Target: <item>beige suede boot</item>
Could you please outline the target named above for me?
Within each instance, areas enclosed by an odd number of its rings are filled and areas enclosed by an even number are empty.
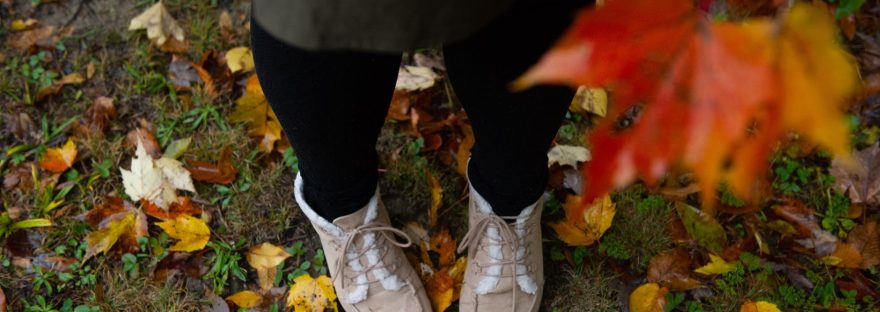
[[[302,177],[297,175],[295,183],[295,196],[299,206],[308,218],[319,235],[339,302],[345,310],[350,312],[371,311],[431,311],[431,305],[419,277],[407,260],[401,248],[408,247],[411,243],[409,237],[403,232],[392,227],[386,211],[378,195],[378,190],[367,205],[354,213],[336,219],[332,223],[321,217],[305,202],[302,191]],[[394,235],[404,238],[406,242],[399,242]]]
[[[540,219],[543,199],[527,207],[517,217],[500,217],[495,214],[487,201],[471,186],[470,191],[469,216],[469,230],[458,248],[460,253],[467,247],[468,255],[468,262],[460,297],[460,311],[465,312],[477,311],[484,312],[500,311],[509,312],[538,311],[542,295],[544,282]]]

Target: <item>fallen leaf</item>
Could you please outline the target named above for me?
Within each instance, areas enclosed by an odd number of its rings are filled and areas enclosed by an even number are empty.
[[[4,177],[3,184],[5,189],[11,189],[16,187],[20,189],[29,189],[34,187],[34,180],[32,177],[36,175],[36,170],[32,162],[28,162],[16,165],[13,165]]]
[[[263,296],[258,293],[252,291],[246,290],[245,291],[241,291],[227,297],[226,296],[226,300],[232,302],[240,308],[248,309],[257,307],[261,305],[263,301]]]
[[[234,35],[235,33],[233,29],[233,23],[232,18],[230,14],[227,10],[223,10],[220,14],[218,18],[218,25],[220,30],[221,36],[226,41],[231,43],[234,39]]]
[[[131,31],[133,30],[146,29],[148,38],[157,46],[164,46],[169,40],[181,43],[185,42],[185,35],[184,31],[177,23],[164,6],[161,0],[146,10],[136,17],[131,20],[128,30]]]
[[[202,80],[193,63],[184,57],[173,55],[172,60],[169,64],[167,72],[172,84],[177,91],[189,91],[193,86],[202,82]]]
[[[138,144],[142,144],[145,149],[146,153],[155,158],[159,158],[161,155],[161,149],[158,142],[150,131],[144,128],[140,127],[130,131],[126,136],[126,143],[133,148],[137,148]]]
[[[228,304],[225,300],[217,295],[210,289],[206,288],[204,293],[203,298],[207,298],[211,305],[209,306],[203,302],[202,308],[204,312],[230,312]],[[164,260],[169,258],[166,257]]]
[[[0,288],[0,312],[7,312],[7,300],[4,292],[2,288]]]
[[[261,288],[265,290],[271,288],[274,282],[277,271],[276,267],[291,255],[281,248],[265,242],[249,249],[246,257],[249,264],[257,271],[260,285]]]
[[[228,145],[221,152],[217,164],[204,161],[187,161],[187,168],[191,175],[192,179],[199,181],[222,184],[229,184],[234,181],[238,173],[237,169],[233,166],[231,157],[232,151]]]
[[[873,282],[862,274],[859,270],[847,270],[846,278],[836,279],[835,284],[842,290],[856,290],[856,299],[860,300],[866,296],[876,298],[880,297],[879,289],[877,289]]]
[[[36,101],[41,101],[46,98],[50,96],[58,93],[64,86],[69,85],[75,85],[80,84],[86,80],[86,79],[82,74],[74,72],[75,73],[68,74],[64,76],[60,79],[55,81],[49,86],[45,87],[41,89],[35,94],[34,99]]]
[[[37,20],[32,18],[29,18],[25,20],[19,19],[14,20],[10,25],[10,29],[14,31],[21,31],[25,30],[30,29],[36,26],[38,22]]]
[[[192,141],[191,136],[186,138],[179,139],[169,143],[162,155],[163,158],[176,159],[180,157],[189,147]]]
[[[657,283],[646,283],[635,289],[629,296],[629,311],[634,312],[663,312],[666,301],[665,297],[669,290],[665,287],[661,288]]]
[[[413,66],[404,66],[400,68],[398,77],[395,88],[396,90],[411,91],[409,92],[424,90],[434,86],[435,80],[440,77],[429,67]]]
[[[748,300],[740,307],[740,312],[781,312],[775,304],[764,301],[755,302]]]
[[[254,61],[252,51],[247,47],[236,47],[227,51],[225,55],[226,63],[232,73],[235,73],[241,71],[246,72],[250,71],[254,69]]]
[[[173,159],[167,158],[162,158],[155,160],[146,153],[143,144],[139,141],[135,156],[132,160],[130,170],[120,169],[126,194],[133,200],[147,199],[163,209],[167,209],[169,205],[177,201],[176,189],[180,189],[195,192],[189,172],[183,168],[181,163]]]
[[[586,246],[591,245],[600,238],[610,226],[616,213],[616,208],[609,195],[599,198],[579,215],[580,208],[581,196],[569,195],[566,199],[564,206],[566,217],[561,223],[550,224],[562,241],[571,246]]]
[[[548,153],[548,166],[552,166],[554,164],[558,164],[561,166],[569,166],[577,168],[577,163],[589,161],[591,158],[590,151],[586,148],[581,146],[561,145],[554,145]]]
[[[427,179],[431,192],[431,206],[428,212],[429,226],[434,228],[437,224],[439,207],[442,206],[443,190],[439,182],[430,172],[430,170],[425,170]]]
[[[77,148],[75,143],[69,138],[62,147],[58,147],[48,148],[39,163],[41,169],[56,173],[61,173],[70,168],[75,160],[77,153]]]
[[[281,138],[282,128],[275,114],[269,105],[263,93],[256,75],[252,75],[248,80],[246,91],[241,97],[236,100],[236,106],[233,112],[229,116],[230,121],[246,123],[249,136],[260,138],[259,150],[265,153],[272,153],[276,142]]]
[[[674,291],[683,291],[697,288],[702,286],[702,283],[691,274],[692,260],[688,252],[680,248],[675,249],[660,253],[651,258],[648,267],[647,280],[652,283],[657,283]]]
[[[573,99],[569,107],[570,111],[578,113],[591,113],[603,117],[607,115],[608,97],[606,91],[602,88],[591,88],[584,86],[579,86]]]
[[[838,267],[854,269],[860,268],[862,261],[862,257],[858,250],[849,244],[837,241],[835,249],[832,254],[820,258],[820,261],[828,265],[838,266]]]
[[[877,223],[876,221],[869,221],[864,224],[856,225],[847,237],[847,243],[855,249],[861,256],[862,260],[858,267],[862,269],[868,269],[877,265],[880,264],[880,230],[878,230]]]
[[[169,237],[179,240],[177,243],[169,248],[170,251],[177,251],[190,252],[203,249],[210,239],[210,230],[203,220],[187,215],[180,215],[177,218],[156,223],[156,225],[163,229]]]
[[[111,119],[115,118],[117,114],[112,98],[100,96],[94,100],[92,105],[87,109],[84,115],[80,120],[80,125],[81,125],[87,128],[89,133],[100,133],[104,131],[108,125]]]
[[[462,124],[461,128],[462,134],[462,139],[459,145],[457,152],[457,172],[463,177],[467,177],[467,164],[470,157],[470,151],[475,143],[475,139],[472,128],[469,124]]]
[[[727,237],[723,227],[715,218],[694,207],[682,202],[676,202],[675,206],[679,216],[686,230],[696,241],[699,245],[715,253],[722,253],[727,243]]]
[[[838,157],[832,160],[832,165],[828,172],[835,177],[834,187],[839,191],[849,196],[852,203],[864,203],[873,205],[880,203],[880,141],[863,150],[854,152],[855,167],[851,169],[846,166],[843,160]]]
[[[136,223],[136,214],[131,211],[125,211],[109,216],[103,220],[96,231],[91,232],[87,235],[85,240],[88,246],[82,261],[83,262],[98,254],[108,252],[123,235],[127,235],[134,232]]]
[[[167,210],[161,208],[149,201],[141,199],[141,201],[144,213],[150,216],[163,220],[168,220],[175,219],[181,215],[199,216],[203,211],[202,209],[194,205],[189,197],[183,196],[178,196],[177,202],[171,204]]]
[[[710,262],[694,271],[705,275],[716,275],[728,273],[736,268],[736,263],[729,263],[720,257],[714,254],[709,254]]]
[[[73,29],[72,27],[55,28],[55,26],[44,26],[20,32],[10,37],[7,42],[12,47],[19,50],[31,50],[37,48],[37,47],[49,49],[54,49],[58,40],[62,37],[72,33]]]
[[[294,279],[294,285],[290,288],[286,302],[286,307],[293,307],[295,312],[329,311],[327,310],[338,311],[335,294],[332,283],[328,277],[323,275],[318,277],[317,279],[313,279],[310,275],[306,274]]]

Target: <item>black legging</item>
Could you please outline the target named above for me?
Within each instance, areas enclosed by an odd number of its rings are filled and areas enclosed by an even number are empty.
[[[581,3],[577,1],[539,0],[519,2],[468,39],[445,46],[444,51],[447,72],[472,125],[475,137],[468,173],[472,185],[490,203],[497,214],[504,216],[515,215],[540,197],[547,184],[547,152],[574,94],[569,87],[538,86],[522,92],[510,92],[509,84],[536,62],[566,28]],[[375,190],[378,177],[378,160],[375,145],[386,116],[402,56],[352,51],[309,51],[288,45],[271,36],[256,23],[251,22],[251,37],[257,72],[265,94],[293,145],[304,181],[305,200],[321,215],[329,220],[354,212],[367,203]]]

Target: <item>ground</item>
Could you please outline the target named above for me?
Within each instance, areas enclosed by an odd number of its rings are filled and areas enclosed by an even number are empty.
[[[284,310],[287,287],[300,275],[325,276],[327,269],[317,236],[292,198],[296,158],[282,139],[262,151],[251,127],[230,117],[247,91],[248,72],[231,73],[220,57],[232,48],[248,46],[248,0],[169,0],[162,2],[183,29],[187,48],[173,53],[161,50],[142,31],[127,31],[131,19],[157,2],[150,0],[0,0],[0,54],[0,135],[0,174],[4,179],[0,227],[0,311],[226,311],[233,306],[222,299],[245,290],[260,291],[268,300],[252,309],[262,311]],[[580,191],[581,175],[572,167],[553,164],[543,218],[546,287],[542,311],[629,311],[632,291],[646,283],[658,283],[670,292],[664,296],[666,311],[736,311],[749,300],[772,302],[785,311],[876,311],[880,274],[877,264],[845,268],[831,259],[817,257],[796,243],[795,227],[812,225],[842,241],[859,229],[874,234],[867,244],[878,248],[876,227],[877,203],[856,205],[833,187],[832,156],[793,137],[776,148],[767,177],[768,196],[755,203],[745,203],[720,187],[718,212],[712,221],[725,236],[719,253],[732,269],[721,274],[701,275],[693,272],[711,259],[700,237],[683,223],[688,205],[699,206],[698,195],[688,189],[693,177],[685,172],[672,173],[654,185],[638,183],[610,194],[617,211],[612,224],[596,243],[576,247],[565,244],[550,225],[565,219],[567,197]],[[426,90],[398,91],[378,143],[382,196],[395,225],[436,238],[447,229],[455,241],[462,238],[466,229],[467,187],[459,169],[462,149],[472,137],[466,118],[443,74],[442,57],[434,48],[405,53],[403,64],[428,68],[439,75]],[[228,147],[236,174],[228,184],[195,180],[195,192],[184,192],[201,211],[197,216],[211,228],[208,245],[188,252],[169,251],[174,242],[157,224],[161,219],[149,216],[145,237],[126,247],[123,236],[117,246],[90,258],[86,255],[94,244],[86,238],[107,225],[88,221],[89,211],[98,211],[114,197],[129,200],[119,168],[130,168],[135,150],[131,138],[140,128],[154,138],[160,153],[178,139],[191,138],[191,143],[178,159],[192,169],[194,160],[216,162],[220,151]],[[880,78],[880,48],[876,12],[880,6],[872,2],[863,7],[857,35],[841,39],[858,59],[864,77]],[[857,150],[865,150],[877,141],[880,106],[877,94],[865,94],[854,100],[852,137]],[[271,288],[259,290],[259,275],[246,258],[250,249],[265,242],[282,247],[290,256],[284,260]],[[570,112],[554,143],[567,146],[585,146],[585,133],[599,117],[589,112]],[[40,164],[50,150],[71,139],[78,150],[71,167],[54,174]],[[408,249],[413,262],[445,264],[440,246]],[[21,47],[11,43],[27,32],[48,26],[71,27]],[[53,226],[15,230],[9,224],[29,219],[49,219]],[[43,96],[38,94],[64,76],[77,73],[86,78],[63,86]],[[94,107],[103,97],[111,99],[116,114],[97,113]],[[619,119],[622,127],[637,121],[637,111]],[[864,260],[879,256],[880,250],[859,250]],[[17,28],[14,23],[35,19],[37,24]],[[438,219],[434,225],[428,212],[434,208]],[[138,212],[147,205],[130,200]],[[210,73],[197,75],[194,66]]]

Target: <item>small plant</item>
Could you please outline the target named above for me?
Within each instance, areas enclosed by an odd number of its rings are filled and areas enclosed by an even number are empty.
[[[810,181],[812,171],[803,166],[800,162],[791,159],[787,157],[783,157],[781,164],[777,164],[774,168],[774,173],[776,174],[776,178],[773,183],[773,188],[780,191],[786,195],[793,195],[802,191],[802,187]]]
[[[223,293],[229,279],[231,275],[242,281],[246,281],[246,270],[238,265],[242,255],[238,253],[236,246],[243,244],[245,240],[241,239],[236,243],[230,244],[220,241],[214,241],[208,242],[207,246],[213,250],[214,254],[209,258],[208,262],[210,266],[210,270],[201,278],[212,281],[212,288],[215,293],[219,294]]]
[[[836,234],[841,237],[846,237],[847,233],[857,224],[853,220],[846,218],[847,214],[849,213],[850,201],[848,197],[837,193],[828,189],[828,202],[827,209],[821,214],[822,218],[821,223],[822,227],[826,230]]]

